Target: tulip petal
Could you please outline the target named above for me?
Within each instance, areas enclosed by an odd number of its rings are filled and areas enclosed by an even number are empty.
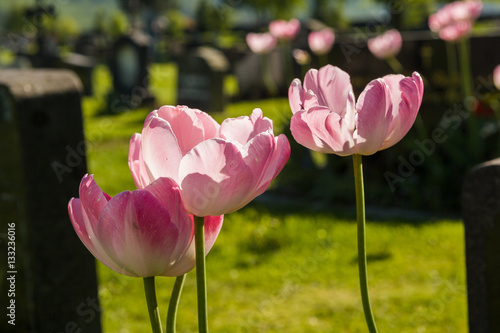
[[[304,89],[307,91],[311,90],[317,95],[319,106],[325,106],[342,117],[348,112],[352,112],[354,109],[354,96],[352,92],[352,86],[350,82],[350,76],[339,68],[331,65],[327,65],[317,70],[309,70],[304,79]]]
[[[194,110],[183,106],[173,107],[175,106],[163,106],[158,111],[158,116],[165,120],[170,124],[171,128],[183,155],[184,155],[196,145],[205,139],[204,126],[203,122],[200,121]]]
[[[205,255],[207,255],[213,246],[221,229],[223,222],[223,215],[219,216],[204,216],[205,248]],[[194,268],[196,264],[195,246],[195,242],[194,237],[189,247],[184,254],[169,270],[169,272],[176,276],[178,276],[188,272]],[[191,214],[191,220],[193,217]]]
[[[232,212],[242,207],[241,201],[251,189],[253,184],[253,176],[252,172],[243,159],[238,148],[234,143],[225,141],[221,139],[210,139],[199,144],[183,157],[180,166],[179,177],[182,190],[182,196],[185,207],[189,212],[198,216],[205,216],[210,215],[214,216]]]
[[[333,149],[334,153],[340,156],[344,156],[351,155],[355,152],[354,133],[354,122],[355,118],[353,114],[349,113],[349,119],[342,118],[335,113],[330,113],[325,120],[325,124],[326,132],[330,133],[330,137],[326,139],[329,146]]]
[[[142,141],[142,150],[144,162],[151,179],[156,179],[160,177],[169,177],[177,181],[178,175],[179,164],[182,157],[182,153],[174,133],[170,124],[160,117],[152,117],[149,123],[143,128]]]
[[[389,88],[390,96],[392,100],[392,120],[385,141],[380,150],[388,148],[400,141],[408,132],[414,123],[422,100],[423,92],[423,83],[419,73],[414,73],[412,77],[405,77],[401,75],[389,75],[382,78]]]
[[[83,206],[88,214],[88,218],[92,226],[94,226],[98,219],[102,211],[107,204],[110,199],[108,195],[102,191],[93,178],[93,175],[86,174],[82,179],[79,189],[79,196]]]
[[[179,232],[173,223],[171,223],[169,213],[150,192],[142,190],[137,190],[133,192],[122,192],[111,199],[103,211],[97,229],[99,238],[103,246],[115,262],[119,263],[135,276],[142,277],[168,275],[168,268],[178,259],[170,255],[174,250],[180,237]],[[185,247],[190,245],[186,242]]]
[[[273,126],[271,120],[265,117],[260,109],[255,109],[250,116],[243,116],[235,118],[228,118],[223,121],[220,128],[220,137],[228,141],[238,142],[242,145],[244,145],[254,137],[263,132],[270,131],[272,132]]]
[[[184,245],[190,243],[194,235],[194,225],[192,219],[184,208],[181,198],[180,189],[179,185],[171,179],[161,177],[144,189],[152,194],[160,204],[168,210],[171,223],[174,223],[179,233],[179,238],[174,250],[171,251],[171,256],[174,258],[180,257],[186,249]]]
[[[361,94],[358,100],[357,105],[358,116],[356,123],[356,153],[364,155],[369,155],[373,154],[379,150],[384,142],[386,136],[392,119],[392,105],[388,88],[382,79],[378,79],[370,82]]]
[[[207,140],[216,137],[218,134],[220,126],[208,113],[200,111],[200,110],[195,109],[192,111],[194,111],[196,115],[199,120],[203,124],[204,132],[204,140]]]
[[[304,110],[303,105],[304,90],[302,86],[301,81],[298,79],[294,79],[290,85],[288,93],[289,98],[289,102],[292,113],[295,114],[296,112]]]
[[[141,134],[135,133],[132,137],[130,141],[128,159],[128,164],[135,184],[137,188],[141,189],[147,186],[151,181],[148,174],[146,166],[144,163],[142,155],[142,138]]]
[[[122,274],[127,274],[126,270],[119,266],[110,258],[97,239],[92,228],[88,229],[89,223],[86,219],[88,219],[87,214],[82,210],[80,198],[73,198],[69,201],[68,208],[69,215],[73,226],[78,236],[87,249],[91,252],[93,256],[110,268]]]
[[[272,146],[272,150],[267,158],[266,164],[262,167],[261,172],[260,178],[252,194],[253,198],[251,200],[257,196],[263,193],[269,186],[272,181],[281,171],[284,167],[289,158],[291,151],[290,146],[288,140],[285,135],[281,134],[277,138],[272,137],[273,144]]]
[[[310,149],[324,153],[333,153],[337,154],[343,152],[345,148],[354,146],[352,135],[347,129],[342,118],[338,114],[331,112],[327,107],[316,107],[308,110],[299,112],[292,116],[291,123],[291,131],[293,136],[298,143]],[[329,129],[346,128],[343,130],[329,131]],[[331,125],[335,121],[339,122],[337,126]]]

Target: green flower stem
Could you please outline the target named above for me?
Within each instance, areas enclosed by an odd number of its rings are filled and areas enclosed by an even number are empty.
[[[370,333],[376,333],[377,330],[373,314],[371,308],[368,289],[367,267],[365,233],[365,215],[364,192],[363,177],[362,160],[362,156],[358,154],[353,154],[353,163],[355,183],[356,203],[357,214],[358,256],[359,275],[361,295],[364,313],[368,328]]]
[[[270,58],[271,54],[264,54],[260,56],[262,67],[262,72],[264,84],[266,87],[270,95],[273,97],[278,95],[278,88],[272,76],[270,62]]]
[[[464,105],[471,114],[474,110],[473,108],[476,100],[474,95],[474,91],[470,63],[470,53],[469,38],[462,38],[459,42],[460,70],[464,100]],[[478,160],[481,155],[481,145],[477,118],[473,116],[468,118],[467,124],[468,124],[469,149],[469,153],[473,155],[472,161]]]
[[[466,98],[473,97],[473,86],[471,74],[470,63],[469,40],[468,38],[464,38],[459,41],[460,59],[460,70],[462,82],[463,92]],[[471,107],[468,111],[472,111]]]
[[[328,63],[328,53],[324,54],[318,55],[319,67],[323,67],[327,65],[328,65],[329,61]]]
[[[403,70],[403,66],[402,65],[397,59],[395,56],[390,56],[392,57],[388,57],[386,60],[388,64],[391,68],[395,74],[402,74]]]
[[[171,296],[167,315],[166,330],[167,333],[176,333],[176,319],[178,306],[183,286],[186,278],[186,274],[182,274],[184,275],[177,276],[174,285]]]
[[[458,75],[457,64],[456,50],[455,43],[453,42],[447,42],[449,41],[445,42],[446,48],[447,59],[448,71],[449,76],[453,79],[453,82]]]
[[[196,264],[197,293],[198,303],[198,321],[199,333],[208,333],[208,323],[207,319],[208,315],[207,306],[207,294],[206,273],[204,227],[204,217],[194,216],[195,230],[195,242]]]
[[[148,309],[150,319],[153,333],[161,333],[163,332],[160,320],[159,308],[158,308],[156,296],[155,283],[154,277],[146,277],[142,280],[144,280],[144,285],[145,293]]]

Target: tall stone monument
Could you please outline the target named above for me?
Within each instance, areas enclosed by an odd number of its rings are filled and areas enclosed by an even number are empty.
[[[0,255],[2,262],[0,273],[0,308],[6,321],[0,321],[0,332],[58,332],[101,332],[95,263],[94,259],[76,235],[68,216],[67,206],[70,197],[78,197],[78,189],[81,178],[86,172],[85,144],[82,125],[81,100],[82,86],[76,75],[68,70],[40,70],[0,70],[0,150],[2,154],[0,162]]]

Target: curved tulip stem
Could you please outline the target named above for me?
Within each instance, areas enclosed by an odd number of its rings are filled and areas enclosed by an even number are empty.
[[[462,38],[459,42],[460,72],[461,76],[463,93],[464,95],[464,105],[470,113],[474,113],[474,105],[476,101],[473,84],[470,63],[470,55],[469,38]],[[481,155],[482,147],[479,134],[478,122],[475,116],[469,117],[467,124],[469,133],[468,132],[469,141],[469,152],[475,157],[471,160],[477,160]]]
[[[462,82],[463,91],[466,98],[473,97],[473,87],[471,71],[470,66],[470,59],[469,42],[468,38],[464,38],[459,41],[460,59],[460,70]],[[469,111],[473,111],[470,108]]]
[[[365,215],[364,192],[363,177],[362,160],[362,156],[358,154],[353,154],[353,161],[355,184],[357,217],[358,259],[359,273],[361,296],[365,317],[370,333],[376,333],[377,330],[373,314],[371,308],[368,289],[367,268],[367,264],[365,244]]]
[[[453,79],[453,82],[458,75],[457,62],[456,47],[454,42],[451,42],[447,41],[446,43],[445,41],[447,58],[448,72],[449,76]]]
[[[177,277],[175,281],[170,300],[169,305],[167,316],[166,329],[166,333],[176,333],[176,319],[178,306],[183,286],[186,278],[186,273]]]
[[[321,67],[325,66],[329,64],[328,58],[328,54],[327,53],[325,54],[318,55],[319,67]]]
[[[397,74],[402,74],[403,70],[403,66],[402,65],[397,59],[395,56],[391,56],[390,58],[389,56],[386,60],[389,65],[396,75]]]
[[[204,217],[194,216],[195,230],[195,242],[196,264],[197,293],[198,309],[198,323],[199,333],[208,333],[208,323],[207,319],[208,315],[207,306],[207,294],[206,273],[204,227]]]
[[[161,333],[163,332],[160,320],[159,308],[158,308],[156,296],[155,283],[154,277],[146,277],[142,280],[144,280],[144,285],[145,293],[148,309],[150,319],[153,333]]]

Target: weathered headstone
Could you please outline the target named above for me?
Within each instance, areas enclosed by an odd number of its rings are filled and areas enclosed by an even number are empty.
[[[82,125],[81,102],[82,86],[76,75],[68,70],[40,70],[0,70],[0,149],[2,156],[0,164],[0,254],[2,263],[0,273],[0,306],[3,318],[0,322],[0,332],[95,332],[100,333],[100,311],[97,293],[95,260],[78,238],[68,217],[67,205],[70,197],[78,197],[79,182],[86,171],[85,144]]]
[[[213,48],[207,47],[198,47],[179,59],[179,65],[177,99],[177,105],[186,105],[192,108],[197,108],[206,111],[223,111],[225,103],[225,98],[223,90],[224,77],[229,69],[229,62],[222,52]]]
[[[149,88],[149,78],[148,68],[151,62],[151,42],[149,37],[138,30],[134,30],[133,32],[118,39],[111,48],[111,56],[109,60],[109,68],[111,72],[113,80],[113,90],[108,97],[109,99],[109,108],[111,112],[117,112],[136,108],[153,102],[154,98]]]
[[[500,322],[500,158],[480,165],[471,170],[465,180],[462,195],[463,217],[465,226],[467,279],[468,295],[469,327],[469,333],[490,333],[499,332]]]
[[[249,51],[246,56],[239,60],[234,69],[238,84],[239,97],[245,99],[261,99],[269,96],[269,92],[264,82],[264,75],[263,71],[266,67],[264,62],[268,61],[270,74],[280,93],[281,94],[288,91],[288,86],[285,87],[285,77],[283,71],[283,57],[279,50],[275,50],[269,54],[261,55],[254,54]]]

